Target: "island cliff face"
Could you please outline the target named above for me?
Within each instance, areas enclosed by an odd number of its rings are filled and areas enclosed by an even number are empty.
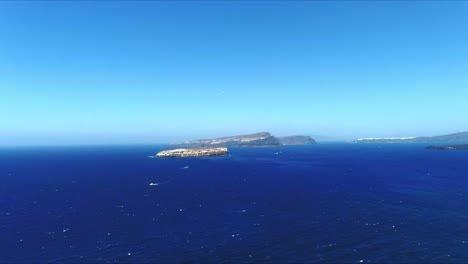
[[[427,137],[418,137],[396,138],[364,138],[353,141],[353,142],[358,143],[468,143],[468,132],[461,132],[447,135]]]
[[[156,154],[156,157],[201,157],[216,156],[220,156],[227,155],[228,153],[228,149],[223,147],[219,147],[221,148],[189,148],[191,149],[183,148],[170,150],[162,151]]]
[[[285,137],[279,137],[277,138],[282,145],[303,145],[316,144],[316,141],[312,138],[309,136],[287,136]]]
[[[250,147],[273,146],[280,146],[281,144],[277,138],[273,137],[270,133],[266,132],[262,132],[253,134],[246,135],[225,137],[212,139],[207,139],[188,141],[175,144],[172,144],[172,146],[188,147]]]

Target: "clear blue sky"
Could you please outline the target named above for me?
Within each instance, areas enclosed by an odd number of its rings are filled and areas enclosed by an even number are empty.
[[[0,144],[57,144],[169,142],[187,139],[264,131],[269,131],[277,135],[297,134],[320,135],[342,138],[377,136],[405,136],[434,135],[468,130],[468,2],[304,2],[227,2],[66,2],[0,2]]]

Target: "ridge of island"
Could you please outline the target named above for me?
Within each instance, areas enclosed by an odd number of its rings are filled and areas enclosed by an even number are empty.
[[[297,136],[277,137],[273,136],[268,132],[260,132],[258,133],[243,135],[223,137],[210,139],[193,140],[172,144],[169,146],[184,147],[182,148],[193,147],[276,147],[284,145],[307,145],[316,143],[314,139],[309,136]]]
[[[228,154],[228,149],[225,147],[217,147],[215,148],[182,148],[162,151],[156,154],[156,157],[202,157],[219,156],[223,156]]]
[[[171,146],[184,147],[192,148],[193,147],[259,147],[261,146],[266,147],[279,146],[281,145],[278,139],[274,137],[268,132],[262,132],[258,133],[245,135],[233,136],[209,139],[194,140],[171,144]]]

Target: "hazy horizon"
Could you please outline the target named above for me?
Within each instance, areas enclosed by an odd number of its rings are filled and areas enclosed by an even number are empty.
[[[99,145],[131,145],[150,144],[161,145],[170,144],[193,140],[217,138],[229,136],[235,136],[252,134],[260,132],[269,132],[267,131],[251,131],[251,132],[232,134],[208,134],[196,136],[189,136],[185,135],[177,136],[167,136],[165,137],[146,134],[130,135],[135,140],[131,141],[126,139],[129,135],[126,138],[121,135],[117,135],[111,138],[104,134],[98,135],[88,135],[81,140],[77,140],[76,138],[63,137],[55,137],[53,141],[49,139],[54,135],[39,135],[18,137],[22,142],[17,141],[12,143],[7,141],[8,139],[0,143],[0,147],[14,147],[18,146],[22,147],[27,146],[76,146]],[[357,139],[364,138],[373,138],[375,136],[363,137],[336,137],[310,134],[306,133],[290,134],[280,134],[270,133],[274,136],[280,137],[287,136],[310,136],[319,143],[347,142],[351,142]],[[411,137],[418,137],[447,135],[465,131],[458,131],[458,132],[435,135],[426,135],[408,136]],[[404,136],[378,136],[376,138],[406,137]]]
[[[0,145],[39,145],[168,143],[194,139],[227,136],[267,131],[277,136],[294,135],[308,135],[337,140],[348,140],[364,137],[391,137],[432,136],[467,131],[468,65],[467,2],[302,2],[145,2],[0,2],[0,76]]]

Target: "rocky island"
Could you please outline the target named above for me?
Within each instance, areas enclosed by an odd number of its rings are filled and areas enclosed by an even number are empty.
[[[187,141],[169,145],[169,147],[176,148],[176,149],[162,151],[156,154],[156,157],[202,157],[227,155],[228,151],[227,147],[277,147],[285,145],[307,145],[317,143],[314,139],[309,136],[297,136],[275,137],[266,131],[252,134],[235,136],[222,137],[211,139],[206,139]]]
[[[452,145],[434,146],[429,146],[425,149],[434,150],[468,150],[468,144],[463,144],[459,145]]]
[[[258,133],[252,134],[247,135],[233,136],[210,139],[207,139],[188,141],[175,144],[172,144],[172,146],[188,147],[225,147],[238,147],[261,146],[277,146],[281,145],[277,138],[273,137],[270,133],[266,132],[262,132]]]
[[[228,149],[224,147],[218,147],[216,148],[182,148],[162,151],[156,154],[156,157],[199,157],[220,156],[227,155],[228,153]]]
[[[171,146],[184,147],[275,147],[283,145],[301,145],[312,144],[316,143],[315,140],[308,136],[299,136],[277,137],[272,136],[269,132],[260,132],[252,134],[235,136],[224,137],[211,139],[206,139],[187,141],[175,144],[171,144]]]

